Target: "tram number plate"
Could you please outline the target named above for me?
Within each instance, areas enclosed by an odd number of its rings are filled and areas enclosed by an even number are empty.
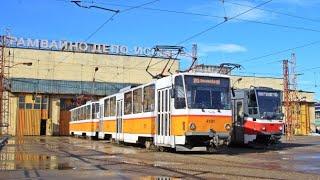
[[[207,119],[207,123],[215,123],[215,120],[213,119]]]

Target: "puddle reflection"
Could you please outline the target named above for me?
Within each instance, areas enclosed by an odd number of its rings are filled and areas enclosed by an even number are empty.
[[[18,152],[14,153],[5,152],[1,152],[0,157],[0,170],[9,170],[30,169],[42,169],[44,170],[49,169],[53,169],[64,170],[75,169],[68,163],[61,163],[56,156],[41,155],[37,154],[19,153]]]
[[[139,178],[142,180],[181,180],[181,178],[172,177],[160,176],[146,176],[144,177]]]

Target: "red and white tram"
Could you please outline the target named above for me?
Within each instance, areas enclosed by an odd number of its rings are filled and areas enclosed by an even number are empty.
[[[259,144],[268,145],[273,144],[279,142],[280,139],[283,132],[284,125],[282,109],[282,98],[281,91],[270,88],[262,87],[253,87],[249,89],[239,89],[234,91],[234,97],[232,98],[233,112],[234,121],[233,130],[233,136],[232,141],[236,144],[250,144],[248,145]]]

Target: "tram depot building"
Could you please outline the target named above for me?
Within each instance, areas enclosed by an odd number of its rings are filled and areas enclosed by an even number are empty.
[[[35,47],[35,41],[19,39],[17,39],[17,44],[9,46],[5,49],[5,54],[9,60],[11,65],[8,76],[9,80],[9,88],[8,127],[2,127],[2,133],[7,133],[14,136],[45,135],[69,135],[69,126],[70,114],[69,109],[73,108],[83,100],[93,98],[97,99],[117,92],[121,89],[130,85],[136,85],[151,82],[152,78],[145,70],[148,65],[151,58],[151,50],[147,48],[136,47],[131,51],[128,47],[114,46],[116,49],[113,53],[110,46],[102,46],[82,44],[81,49],[75,50],[76,46],[73,42],[70,50],[59,47],[59,42],[47,42],[42,44],[47,48]],[[300,91],[299,95],[302,100],[300,102],[300,123],[296,130],[296,134],[306,135],[310,133],[310,130],[314,130],[315,109],[314,104],[314,93]],[[249,88],[252,86],[262,86],[282,90],[283,88],[283,82],[282,78],[243,76],[241,81],[235,82],[240,76],[231,76],[232,82],[236,88]],[[169,59],[160,57],[152,58],[150,69],[151,73],[155,74],[161,71]],[[173,60],[171,72],[179,71],[179,60]],[[27,62],[32,62],[32,66],[23,66]]]

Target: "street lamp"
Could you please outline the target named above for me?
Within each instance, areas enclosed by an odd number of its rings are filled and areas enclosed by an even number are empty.
[[[22,63],[17,63],[13,65],[9,66],[6,67],[11,68],[18,65],[32,66],[32,64],[34,63],[30,62],[20,62]]]
[[[95,67],[93,77],[93,82],[92,87],[93,85],[92,89],[93,91],[92,95],[96,94],[95,93],[95,78],[96,72],[100,69],[97,67]]]
[[[235,87],[234,89],[235,84],[240,82],[241,80],[242,82],[242,78],[241,77],[239,78],[232,84],[231,89],[232,96],[235,97]]]
[[[1,90],[3,87],[3,90],[7,91],[11,89],[11,85],[8,78],[10,77],[6,77],[2,74],[0,77],[0,86]],[[21,63],[17,63],[10,66],[5,66],[10,69],[11,68],[19,65],[32,66],[32,62],[19,62]],[[0,97],[1,99],[1,94]]]

